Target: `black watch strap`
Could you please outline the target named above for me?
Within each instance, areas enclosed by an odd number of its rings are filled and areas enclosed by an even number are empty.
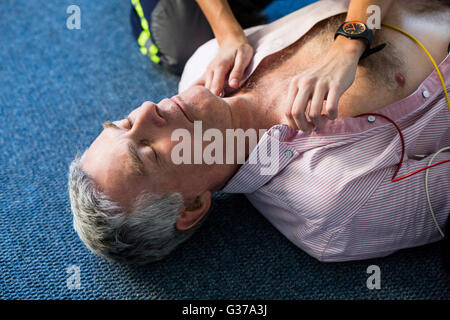
[[[383,43],[373,48],[371,48],[368,46],[367,45],[366,49],[361,56],[360,59],[361,60],[383,49],[387,44],[385,43]]]
[[[350,39],[358,39],[365,40],[366,44],[366,48],[362,55],[361,54],[360,60],[361,60],[383,49],[386,45],[386,43],[383,43],[373,48],[370,48],[372,41],[373,31],[369,28],[364,23],[356,21],[346,21],[339,27],[335,34],[335,38],[340,35],[344,36]],[[364,31],[357,33],[351,32],[347,32],[344,27],[349,25],[352,26],[358,25],[362,26]],[[355,30],[354,27],[351,31]]]

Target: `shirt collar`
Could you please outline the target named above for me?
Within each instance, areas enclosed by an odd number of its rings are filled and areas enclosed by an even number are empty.
[[[298,156],[298,152],[287,144],[288,141],[297,135],[297,131],[285,125],[275,125],[265,132],[258,142],[257,146],[253,149],[245,163],[240,167],[236,174],[232,177],[221,191],[227,193],[251,193],[255,191],[272,179],[272,177],[282,170]]]

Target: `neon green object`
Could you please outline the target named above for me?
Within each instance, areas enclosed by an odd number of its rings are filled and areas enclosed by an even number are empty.
[[[131,3],[140,19],[140,23],[143,30],[139,36],[137,40],[138,44],[140,48],[140,52],[144,55],[147,55],[153,63],[159,64],[161,59],[158,55],[159,50],[157,46],[152,42],[151,35],[148,22],[144,15],[144,12],[139,0],[131,0]]]

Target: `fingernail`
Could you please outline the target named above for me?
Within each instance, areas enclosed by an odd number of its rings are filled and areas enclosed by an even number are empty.
[[[238,80],[235,78],[234,78],[230,80],[230,86],[237,86],[238,84]]]

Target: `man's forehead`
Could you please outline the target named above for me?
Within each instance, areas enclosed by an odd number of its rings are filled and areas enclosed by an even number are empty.
[[[148,171],[143,161],[139,155],[137,149],[131,141],[130,139],[127,143],[127,152],[129,157],[134,168],[134,173],[144,176],[148,175]],[[106,120],[103,124],[104,129],[102,133],[111,135],[111,130],[106,129],[111,129],[115,130],[115,134],[117,138],[117,132],[123,131],[118,125],[114,123]],[[113,143],[121,140],[113,139]],[[131,122],[128,117],[127,118],[128,121]]]
[[[136,174],[136,169],[132,162],[127,152],[126,145],[119,143],[114,143],[113,138],[108,136],[108,133],[104,134],[105,129],[90,146],[86,153],[82,163],[82,168],[86,173],[98,186],[98,187],[115,201],[123,203],[127,203],[132,198],[136,195],[143,183],[143,177]],[[130,188],[131,184],[134,188]]]

